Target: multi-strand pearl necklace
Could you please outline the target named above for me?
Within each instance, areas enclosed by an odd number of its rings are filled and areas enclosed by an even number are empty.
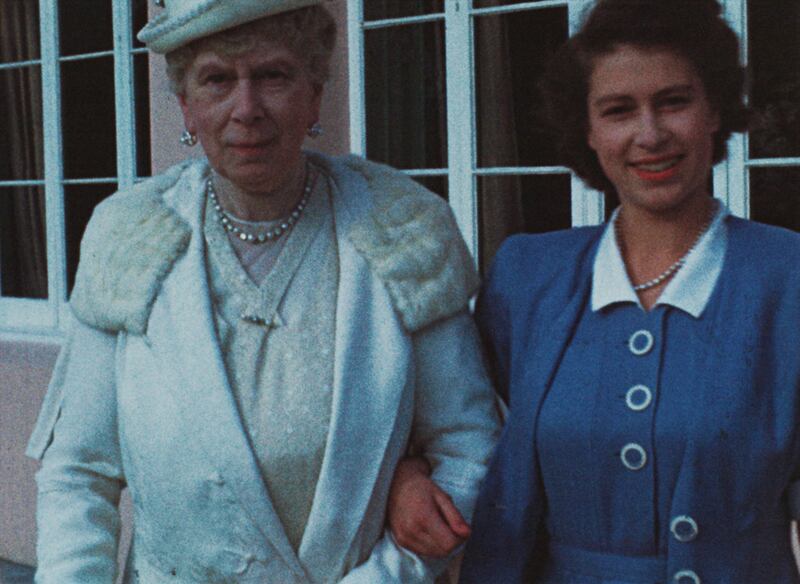
[[[218,219],[225,230],[243,241],[254,244],[260,244],[278,239],[296,224],[306,206],[312,187],[309,181],[310,173],[307,168],[302,197],[292,211],[276,226],[262,233],[249,232],[234,223],[235,219],[230,216],[223,208],[219,201],[210,175],[206,182],[206,190]]]
[[[708,219],[702,224],[694,241],[687,251],[676,261],[660,274],[654,278],[637,285],[633,285],[633,291],[640,292],[655,287],[674,276],[685,264],[689,256],[696,247],[703,235],[710,226],[715,214],[713,211],[709,213]],[[614,222],[614,229],[618,244],[621,252],[623,246],[623,237],[621,228],[619,222],[619,213]]]

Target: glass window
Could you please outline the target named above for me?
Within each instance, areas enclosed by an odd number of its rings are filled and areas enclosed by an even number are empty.
[[[418,16],[444,12],[444,0],[364,0],[364,18],[368,21]]]
[[[59,315],[74,281],[82,235],[95,205],[121,186],[129,186],[135,178],[150,175],[150,158],[149,65],[146,50],[132,41],[126,46],[114,46],[114,42],[125,43],[147,20],[148,0],[72,0],[65,2],[30,0],[0,0],[0,183],[0,316],[0,330],[30,326],[38,330],[60,328]]]
[[[0,188],[0,295],[7,297],[46,299],[48,294],[47,254],[45,236],[45,207],[44,188],[40,186]]]
[[[60,55],[65,56],[70,56],[82,54],[113,50],[112,2],[103,0],[59,0],[58,5],[58,11],[60,35]]]
[[[774,0],[770,2],[750,2],[748,7],[749,53],[749,62],[752,73],[751,103],[756,113],[755,125],[749,141],[751,158],[770,157],[800,157],[800,3],[796,0]]]
[[[39,10],[39,0],[0,0],[0,59],[0,63],[19,62],[23,61],[36,60],[40,59]]]
[[[482,270],[486,270],[499,246],[505,238],[515,233],[540,233],[560,229],[565,229],[571,227],[571,180],[569,174],[544,174],[540,175],[508,175],[479,177],[478,182],[480,227],[481,235],[480,262]]]
[[[496,7],[539,2],[546,1],[548,0],[474,0],[474,8],[478,9],[487,8],[492,8]]]
[[[42,100],[41,76],[39,65],[0,69],[0,109],[3,113],[0,118],[0,181],[44,179]]]
[[[800,4],[795,0],[777,0],[767,3],[751,0],[747,6],[747,35],[748,61],[751,78],[750,99],[755,115],[747,144],[745,172],[749,174],[745,179],[749,184],[749,208],[745,210],[755,220],[800,231],[800,133],[800,9]]]
[[[545,133],[537,116],[540,110],[537,83],[548,60],[568,36],[568,19],[566,7],[476,17],[474,22],[475,42],[476,121],[478,150],[478,165],[482,167],[505,166],[550,166],[559,164],[551,137]]]
[[[363,81],[353,82],[351,123],[356,125],[357,152],[407,170],[436,169],[447,173],[448,197],[470,248],[485,268],[502,240],[516,232],[535,232],[603,222],[619,203],[615,193],[595,193],[563,167],[541,119],[537,82],[551,55],[581,24],[592,4],[590,0],[459,0],[456,7],[432,0],[352,0],[363,12],[352,11],[351,34],[357,34],[355,45],[364,56]],[[751,85],[750,102],[756,113],[755,124],[748,136],[735,135],[731,141],[731,157],[716,168],[708,180],[712,191],[725,200],[734,213],[800,230],[800,175],[800,7],[798,0],[721,0],[726,16],[746,48]],[[395,19],[388,23],[370,23],[381,19]]]
[[[89,185],[69,185],[65,187],[65,217],[66,239],[67,279],[68,290],[71,291],[73,286],[79,258],[80,243],[87,224],[96,205],[114,192],[117,188],[117,184],[93,184]]]
[[[114,65],[112,56],[63,62],[61,66],[64,172],[66,179],[112,177],[116,175],[116,155]]]
[[[146,53],[137,53],[133,57],[134,86],[136,137],[136,159],[137,176],[144,177],[151,175],[150,113],[149,58]]]
[[[800,166],[792,167],[755,168],[750,170],[751,219],[800,231]]]
[[[447,178],[443,176],[419,176],[419,175],[412,178],[429,190],[435,193],[444,199],[448,201]]]
[[[40,60],[39,12],[36,0],[2,1],[0,3],[0,113],[0,222],[0,296],[15,298],[44,299],[48,298],[48,286],[45,200],[43,182],[45,176],[43,126],[42,81]]]
[[[131,30],[134,48],[142,48],[146,46],[144,44],[136,38],[136,34],[144,27],[148,19],[148,0],[131,0],[131,4],[132,26]]]
[[[445,71],[444,54],[444,22],[427,22],[423,23],[367,30],[365,34],[365,77],[368,81],[365,90],[367,146],[368,158],[404,169],[442,168],[447,160]]]

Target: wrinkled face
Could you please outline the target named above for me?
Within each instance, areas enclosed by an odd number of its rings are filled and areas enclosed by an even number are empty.
[[[665,49],[646,49],[622,44],[612,53],[595,58],[589,84],[588,105],[589,121],[588,144],[596,153],[603,171],[615,187],[623,205],[634,205],[657,213],[677,209],[698,197],[707,196],[707,184],[713,156],[713,136],[719,127],[719,117],[710,104],[701,80],[690,62],[675,52]]]
[[[268,193],[287,185],[301,159],[301,147],[308,128],[318,120],[322,89],[312,84],[302,60],[285,46],[264,40],[251,50],[233,57],[223,57],[210,50],[199,53],[187,70],[184,95],[179,96],[186,129],[197,134],[212,167],[239,188],[250,193]]]

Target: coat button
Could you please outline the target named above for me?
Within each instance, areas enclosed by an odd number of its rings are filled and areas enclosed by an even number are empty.
[[[673,518],[670,524],[670,530],[677,541],[684,543],[690,542],[696,538],[699,531],[697,523],[692,517],[685,515],[680,515]]]
[[[691,570],[682,570],[675,573],[673,577],[673,584],[701,584],[701,580],[697,574],[697,573]]]
[[[653,334],[646,330],[638,330],[631,335],[628,341],[628,347],[631,353],[638,356],[644,355],[651,351],[654,343]]]
[[[647,461],[647,457],[646,452],[641,445],[634,443],[629,443],[623,447],[620,453],[620,457],[624,466],[630,470],[639,470],[645,466]]]
[[[625,399],[627,407],[631,410],[636,411],[641,411],[647,408],[650,404],[652,400],[652,392],[646,385],[638,384],[630,388],[626,393]]]

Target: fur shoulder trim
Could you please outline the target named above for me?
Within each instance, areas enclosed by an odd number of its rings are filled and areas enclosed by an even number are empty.
[[[373,196],[374,205],[371,213],[355,225],[349,236],[356,249],[362,254],[385,284],[406,329],[416,331],[440,319],[448,317],[466,309],[470,298],[476,292],[479,282],[471,256],[461,235],[450,207],[445,201],[399,171],[355,156],[348,156],[342,160],[347,166],[363,175]]]
[[[161,194],[176,183],[188,162],[171,168],[166,172],[113,195],[97,206],[87,227],[81,243],[79,265],[70,303],[72,309],[78,319],[93,327],[114,332],[124,330],[137,334],[145,334],[150,309],[164,279],[188,245],[191,234],[190,228],[163,200]]]

